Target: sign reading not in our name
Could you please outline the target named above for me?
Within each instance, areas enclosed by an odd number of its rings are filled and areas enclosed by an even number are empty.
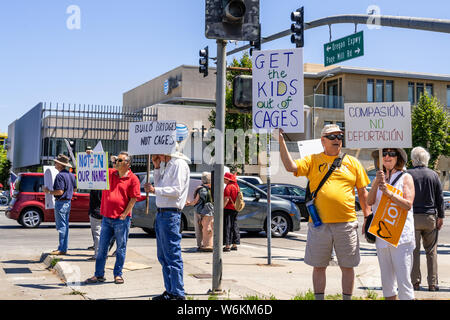
[[[128,151],[130,155],[168,154],[170,154],[174,152],[176,148],[176,120],[169,120],[167,121],[158,121],[138,122],[130,123],[129,128]]]
[[[382,102],[378,103],[347,103],[344,105],[345,121],[345,135],[346,147],[351,148],[410,148],[412,145],[411,120],[411,107],[410,102]]]
[[[324,65],[327,66],[331,65],[347,60],[362,56],[364,55],[364,48],[363,31],[344,37],[328,43],[324,44]]]

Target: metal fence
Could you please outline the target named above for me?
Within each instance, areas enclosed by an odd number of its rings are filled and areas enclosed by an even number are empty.
[[[157,115],[155,110],[151,110],[136,112],[125,112],[121,106],[114,106],[83,104],[60,104],[44,103],[42,110],[41,125],[42,131],[41,138],[41,164],[47,164],[59,154],[63,153],[68,155],[68,151],[64,139],[67,139],[71,144],[73,152],[84,152],[87,146],[95,147],[99,141],[101,141],[104,151],[109,153],[117,155],[120,151],[127,150],[128,144],[128,131],[129,123],[133,122],[150,121],[157,121]],[[146,156],[136,156],[133,160],[133,168],[146,166]]]

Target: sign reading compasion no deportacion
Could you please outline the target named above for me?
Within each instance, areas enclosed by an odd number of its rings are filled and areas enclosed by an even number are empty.
[[[410,102],[384,102],[380,103],[345,103],[345,123],[346,147],[351,148],[408,148],[412,146],[411,122],[411,107]]]
[[[254,51],[252,61],[253,65],[252,72],[253,77],[252,86],[252,95],[253,131],[258,132],[265,131],[269,129],[281,128],[286,132],[304,132],[304,118],[303,113],[304,93],[303,70],[303,48],[295,48],[297,49],[278,50]]]

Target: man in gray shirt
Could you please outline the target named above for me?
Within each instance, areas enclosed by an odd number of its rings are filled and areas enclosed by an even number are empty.
[[[421,281],[420,264],[420,242],[422,238],[427,260],[427,267],[429,291],[438,291],[437,250],[437,246],[438,232],[441,228],[443,224],[444,212],[442,187],[437,173],[427,167],[430,156],[428,152],[422,147],[416,147],[411,152],[412,161],[414,168],[407,171],[413,178],[415,189],[415,197],[413,205],[416,243],[416,246],[413,255],[413,266],[411,274],[411,280],[415,290],[419,290]]]

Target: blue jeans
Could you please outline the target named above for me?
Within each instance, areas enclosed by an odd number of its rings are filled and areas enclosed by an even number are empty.
[[[59,244],[57,250],[63,252],[67,252],[68,248],[69,228],[69,219],[71,207],[71,200],[66,200],[60,201],[56,200],[55,203],[54,211],[56,228],[59,234]]]
[[[122,276],[122,271],[125,260],[126,252],[126,248],[130,225],[130,217],[126,217],[124,220],[107,218],[103,216],[102,223],[99,244],[95,267],[95,277],[104,277],[106,260],[109,249],[109,247],[112,237],[115,237],[117,249],[116,250],[116,260],[113,273],[115,278],[117,276]]]
[[[178,296],[185,296],[183,278],[183,264],[181,252],[181,240],[180,225],[181,213],[174,211],[157,212],[155,225],[157,245],[157,256],[162,268],[164,283],[167,293]]]

